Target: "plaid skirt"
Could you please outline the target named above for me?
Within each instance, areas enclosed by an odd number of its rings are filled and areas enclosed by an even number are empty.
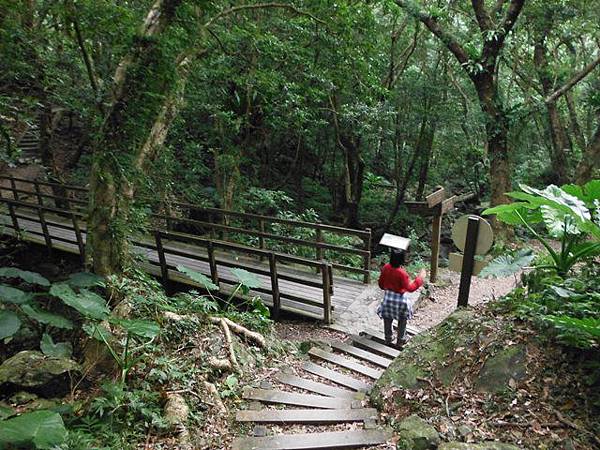
[[[411,319],[413,315],[412,306],[408,301],[406,295],[389,290],[385,290],[384,299],[377,309],[377,313],[380,318],[397,320],[404,319]]]

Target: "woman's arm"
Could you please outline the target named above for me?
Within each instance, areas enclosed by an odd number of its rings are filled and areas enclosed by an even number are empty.
[[[402,268],[397,269],[402,289],[408,292],[413,292],[420,288],[423,284],[423,279],[421,273],[411,282],[407,272]]]

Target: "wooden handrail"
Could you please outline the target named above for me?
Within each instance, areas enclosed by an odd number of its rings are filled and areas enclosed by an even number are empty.
[[[213,208],[200,207],[189,203],[179,202],[172,202],[173,206],[207,213],[209,218],[208,222],[186,218],[180,218],[165,214],[151,213],[152,218],[166,221],[167,229],[171,230],[173,222],[176,222],[204,227],[209,229],[212,240],[215,236],[215,230],[254,237],[258,237],[260,249],[267,251],[261,258],[268,258],[269,251],[266,240],[312,248],[316,249],[315,260],[318,264],[325,256],[324,251],[330,251],[356,255],[361,257],[363,261],[362,268],[353,267],[335,263],[333,267],[340,270],[348,266],[352,272],[363,273],[364,281],[368,283],[370,278],[370,262],[371,230],[358,230],[330,225],[272,217],[256,214],[238,212]],[[89,189],[84,187],[40,181],[8,176],[0,176],[0,179],[10,180],[11,187],[0,187],[0,191],[12,192],[14,199],[20,201],[18,194],[37,196],[38,204],[43,204],[42,199],[53,199],[56,204],[58,201],[67,202],[70,210],[63,213],[70,214],[71,209],[80,210],[87,204],[86,200],[80,198],[59,196],[42,192],[39,186],[59,187],[64,190],[84,193],[88,193]],[[267,231],[265,226],[267,224],[280,224],[300,228],[311,229],[316,231],[314,239],[305,239],[286,236]],[[362,240],[361,248],[339,245],[325,242],[323,231],[337,234],[357,237]],[[214,216],[229,217],[236,217],[241,219],[254,220],[258,222],[259,230],[248,229],[244,226],[235,226],[214,222]],[[35,189],[34,193],[16,187],[16,182],[31,184]],[[55,208],[53,212],[61,213],[61,208]],[[22,202],[19,206],[26,206],[26,202]]]

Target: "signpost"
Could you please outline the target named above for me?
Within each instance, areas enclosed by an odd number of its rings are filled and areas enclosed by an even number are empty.
[[[493,233],[490,224],[484,219],[478,216],[468,215],[460,218],[455,224],[452,231],[452,239],[459,250],[463,251],[463,254],[453,253],[450,254],[450,269],[461,273],[461,275],[458,298],[458,307],[464,307],[468,306],[468,301],[472,276],[478,274],[488,262],[474,260],[476,255],[483,255],[487,253],[491,247],[493,242]]]

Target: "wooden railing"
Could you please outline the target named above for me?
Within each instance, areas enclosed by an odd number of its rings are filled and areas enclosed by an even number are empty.
[[[364,283],[370,283],[370,267],[372,238],[371,229],[358,230],[330,225],[225,210],[214,208],[203,208],[189,203],[173,202],[168,205],[174,209],[205,218],[201,220],[164,214],[152,213],[154,225],[172,231],[185,227],[204,234],[208,233],[212,240],[218,236],[220,240],[236,242],[236,235],[259,240],[257,244],[252,246],[260,250],[275,250],[282,254],[294,255],[293,246],[313,249],[314,255],[313,261],[327,260],[331,262],[333,269],[362,275]],[[25,195],[36,197],[38,204],[43,204],[45,199],[50,200],[56,205],[66,206],[70,210],[84,211],[87,207],[87,188],[56,183],[35,181],[5,176],[1,176],[0,180],[8,180],[11,187],[2,187],[16,200]],[[327,234],[356,238],[361,242],[358,246],[335,244],[327,241]],[[310,238],[293,237],[277,232],[276,225],[284,227],[283,232],[287,231],[310,230]],[[360,267],[340,262],[336,255],[348,255],[360,257]],[[65,195],[55,195],[42,192],[41,187],[62,191]],[[28,184],[33,187],[33,192],[17,188],[17,183]],[[249,244],[238,240],[236,243]]]
[[[142,236],[132,241],[134,246],[147,252],[147,270],[161,278],[164,283],[174,281],[194,285],[193,281],[176,269],[179,264],[187,266],[210,277],[214,284],[225,287],[237,284],[235,277],[223,274],[227,269],[239,267],[257,275],[267,286],[253,287],[252,292],[261,294],[266,303],[273,307],[273,316],[277,319],[282,311],[289,311],[323,320],[330,324],[332,320],[332,302],[333,288],[332,265],[325,261],[314,261],[281,253],[253,248],[237,244],[160,229],[154,229],[151,237]],[[45,244],[50,249],[57,249],[78,254],[85,259],[86,226],[84,213],[44,205],[40,202],[36,204],[2,196],[1,201],[8,207],[3,227],[12,230],[11,234],[24,236],[28,240]],[[321,272],[319,277],[314,276],[315,268]],[[261,259],[268,260],[268,264],[258,263]],[[37,196],[37,191],[34,195],[39,199],[48,197]]]

